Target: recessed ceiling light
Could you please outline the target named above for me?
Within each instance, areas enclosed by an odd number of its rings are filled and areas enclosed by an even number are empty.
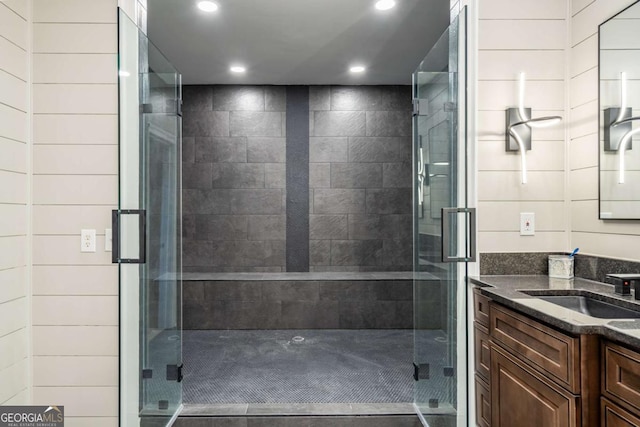
[[[375,3],[375,8],[379,10],[383,11],[391,9],[396,6],[396,1],[394,0],[380,0]]]
[[[363,66],[353,66],[348,70],[352,73],[362,73],[367,69]]]
[[[219,7],[218,6],[217,4],[211,1],[200,1],[197,5],[199,9],[205,12],[213,12],[217,11]]]
[[[239,66],[240,65],[236,66],[232,66],[230,67],[230,71],[234,73],[242,73],[246,72],[246,68],[243,66]]]

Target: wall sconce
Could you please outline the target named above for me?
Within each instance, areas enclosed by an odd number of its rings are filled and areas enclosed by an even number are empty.
[[[640,119],[640,117],[632,117],[632,108],[627,106],[627,80],[626,73],[622,72],[620,76],[620,86],[621,90],[620,99],[621,104],[619,108],[608,108],[604,110],[604,148],[605,152],[616,152],[619,159],[619,178],[618,182],[622,185],[625,181],[625,152],[632,149],[632,137],[640,131],[640,128],[633,129],[632,122]]]
[[[553,126],[561,121],[563,117],[557,116],[551,116],[536,118],[531,118],[531,108],[524,108],[525,84],[525,73],[521,73],[519,80],[519,101],[518,108],[508,108],[506,111],[506,152],[513,152],[519,151],[521,156],[522,185],[527,183],[527,174],[526,151],[532,149],[532,129]]]

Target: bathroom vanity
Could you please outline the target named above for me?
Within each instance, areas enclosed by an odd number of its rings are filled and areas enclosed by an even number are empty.
[[[482,276],[470,280],[474,286],[474,312],[476,424],[482,427],[592,426],[623,427],[640,426],[640,320],[620,317],[640,314],[640,304],[631,296],[623,297],[613,294],[613,286],[582,279],[552,279],[545,276]],[[581,301],[579,305],[571,306],[572,300]],[[610,318],[598,318],[591,315],[606,316]]]

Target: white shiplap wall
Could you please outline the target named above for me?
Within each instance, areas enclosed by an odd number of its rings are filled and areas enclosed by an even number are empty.
[[[567,191],[565,183],[565,137],[567,122],[566,93],[568,7],[566,0],[483,0],[479,2],[478,45],[478,101],[477,134],[479,251],[485,252],[559,251],[568,249],[566,209]],[[519,153],[505,153],[505,108],[518,106],[518,78],[520,71],[527,74],[526,106],[531,107],[535,117],[545,115],[559,115],[565,117],[563,124],[549,129],[536,129],[533,134],[533,150],[528,152],[529,183],[525,185],[520,183],[520,166]],[[519,220],[521,212],[534,212],[536,216],[536,236],[519,236]]]
[[[34,129],[33,172],[33,399],[35,404],[64,404],[68,426],[118,426],[118,284],[117,269],[110,261],[110,253],[104,251],[105,229],[110,227],[110,211],[117,205],[117,4],[117,0],[91,0],[90,8],[85,0],[33,0],[33,122]],[[97,229],[97,253],[80,253],[80,236],[81,228]]]
[[[581,247],[581,253],[640,261],[640,253],[637,249],[640,245],[640,221],[600,221],[598,217],[598,25],[636,1],[634,0],[572,0],[571,9],[571,96],[570,100],[571,116],[570,143],[569,160],[570,158],[571,238],[572,246]]]
[[[30,298],[29,281],[29,213],[30,193],[29,189],[30,139],[29,133],[30,85],[29,59],[30,49],[28,2],[23,0],[0,1],[0,405],[16,404],[28,404],[30,400],[29,317]]]

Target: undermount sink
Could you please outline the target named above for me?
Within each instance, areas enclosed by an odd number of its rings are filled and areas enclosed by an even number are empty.
[[[587,296],[583,295],[543,295],[526,292],[526,293],[535,297],[572,310],[592,317],[606,319],[640,319],[640,311],[629,309],[624,307]]]

